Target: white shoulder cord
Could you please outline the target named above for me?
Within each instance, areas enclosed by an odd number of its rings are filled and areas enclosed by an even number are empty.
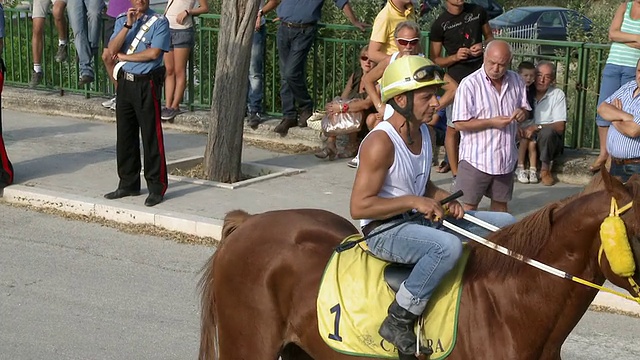
[[[134,39],[129,47],[126,52],[127,55],[133,54],[140,42],[144,37],[145,33],[149,31],[150,27],[158,20],[159,16],[155,14],[148,19],[142,26],[136,35],[135,39]],[[119,61],[115,66],[112,74],[114,79],[117,79],[118,71],[128,62],[124,61]]]

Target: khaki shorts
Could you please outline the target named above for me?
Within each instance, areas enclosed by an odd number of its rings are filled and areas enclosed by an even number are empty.
[[[491,175],[478,170],[465,160],[459,162],[456,180],[455,190],[462,190],[464,194],[460,200],[469,205],[478,205],[484,195],[495,201],[506,203],[512,199],[514,183],[514,176],[513,172],[501,175]]]
[[[45,18],[47,14],[50,10],[50,5],[58,1],[60,1],[66,4],[68,0],[33,0],[32,17],[33,18]]]

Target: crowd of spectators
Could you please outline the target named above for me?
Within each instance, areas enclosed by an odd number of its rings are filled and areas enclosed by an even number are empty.
[[[522,61],[516,72],[509,71],[513,55],[509,44],[494,41],[487,14],[483,7],[458,0],[445,0],[442,12],[430,26],[430,48],[423,49],[413,0],[388,0],[375,18],[368,46],[359,51],[359,69],[349,76],[339,100],[327,103],[324,110],[329,113],[359,112],[363,118],[361,131],[349,133],[346,147],[339,151],[335,135],[327,134],[326,146],[314,155],[321,159],[350,158],[349,166],[358,167],[358,144],[369,130],[392,115],[394,110],[380,101],[379,81],[388,65],[404,55],[419,55],[430,58],[435,64],[446,70],[445,84],[438,95],[439,105],[434,115],[423,121],[429,125],[434,167],[438,173],[452,172],[451,189],[463,189],[467,195],[463,200],[468,209],[475,209],[482,196],[492,198],[492,209],[505,211],[515,182],[554,185],[553,162],[563,151],[566,116],[566,100],[563,91],[555,86],[556,70],[554,63]],[[264,119],[263,109],[266,24],[265,14],[276,12],[277,27],[276,38],[280,75],[280,94],[282,118],[274,130],[284,137],[293,126],[305,127],[315,109],[307,87],[305,70],[308,56],[316,37],[324,0],[301,1],[291,0],[261,0],[260,9],[255,20],[247,94],[247,124],[256,129]],[[98,49],[99,33],[105,33],[102,60],[116,91],[118,86],[114,67],[118,58],[107,47],[117,17],[126,12],[133,2],[128,0],[110,0],[104,14],[104,0],[33,0],[33,72],[29,86],[36,87],[44,80],[42,63],[44,18],[52,10],[58,37],[58,47],[54,59],[59,62],[68,61],[66,10],[74,37],[79,71],[78,85],[93,83],[95,76],[92,61]],[[207,0],[169,0],[164,13],[170,28],[170,50],[163,54],[165,106],[161,109],[161,119],[171,121],[182,112],[180,106],[186,86],[186,65],[195,42],[193,17],[208,12]],[[599,103],[604,103],[614,91],[635,78],[635,63],[638,58],[636,19],[640,13],[638,2],[630,1],[620,5],[611,25],[612,50],[604,70]],[[598,119],[601,153],[591,169],[596,172],[608,157],[607,129],[611,123],[600,115]],[[370,26],[360,20],[347,0],[334,0],[335,4],[352,24],[362,31]],[[116,96],[102,104],[116,111]],[[438,161],[438,149],[442,145],[445,151],[443,161]],[[464,179],[459,177],[461,168]]]

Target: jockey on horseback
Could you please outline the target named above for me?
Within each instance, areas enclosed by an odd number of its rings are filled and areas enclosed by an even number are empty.
[[[363,141],[359,151],[360,161],[351,196],[350,210],[353,218],[361,220],[362,231],[366,236],[375,228],[377,233],[366,241],[370,252],[377,257],[387,261],[415,265],[410,275],[400,288],[379,330],[380,335],[395,346],[402,355],[416,354],[416,336],[413,329],[416,320],[423,312],[431,295],[442,278],[454,267],[462,252],[462,242],[457,236],[436,228],[438,220],[445,216],[445,210],[438,202],[451,194],[431,183],[430,170],[432,159],[432,150],[427,124],[439,104],[436,93],[444,83],[444,71],[424,57],[408,55],[398,59],[389,65],[382,76],[380,87],[382,102],[390,105],[394,111],[385,114],[385,119],[372,130]],[[499,227],[515,222],[515,218],[507,213],[469,212]],[[445,205],[449,216],[459,220],[463,217],[464,211],[459,201],[451,201]],[[426,215],[413,221],[405,221],[416,211]],[[403,221],[407,223],[379,234],[379,231]],[[461,222],[460,226],[469,229],[473,227]],[[430,354],[431,349],[422,349],[421,353]]]

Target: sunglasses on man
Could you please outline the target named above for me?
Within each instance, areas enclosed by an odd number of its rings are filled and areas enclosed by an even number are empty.
[[[404,46],[412,45],[414,46],[418,44],[420,39],[418,38],[407,39],[403,38],[398,38],[396,39],[399,45]]]

